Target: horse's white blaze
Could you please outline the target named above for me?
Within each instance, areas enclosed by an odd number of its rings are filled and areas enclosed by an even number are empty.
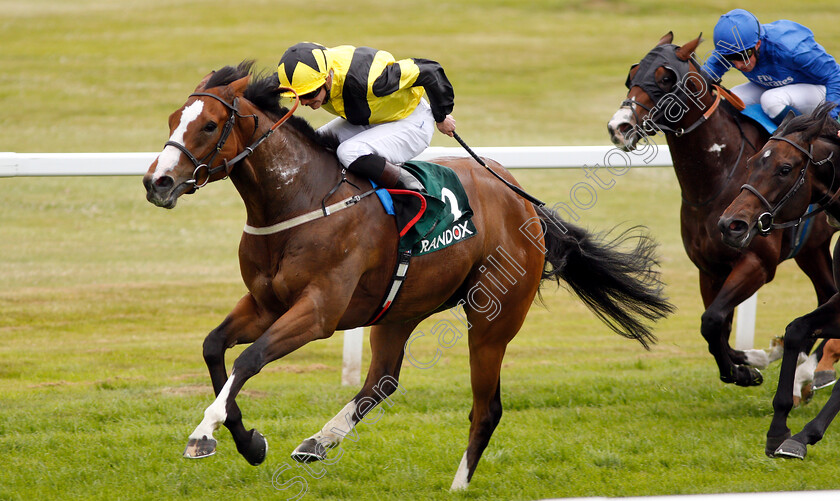
[[[767,158],[771,155],[772,151],[771,150],[767,150],[763,156],[763,158]]]
[[[726,146],[725,144],[721,145],[714,143],[708,150],[708,152],[713,153],[720,153]]]
[[[324,426],[321,431],[310,437],[326,448],[331,448],[339,445],[343,438],[354,431],[355,425],[355,419],[356,405],[354,401],[351,401],[334,417],[328,422]]]
[[[225,421],[227,416],[226,409],[226,404],[235,375],[231,374],[215,401],[205,410],[203,419],[194,431],[189,437],[191,439],[213,438],[213,433]]]
[[[455,476],[452,483],[450,490],[463,490],[467,488],[469,484],[468,478],[467,457],[467,452],[465,451]]]
[[[169,140],[179,144],[184,145],[184,137],[187,127],[201,114],[204,104],[201,100],[197,100],[185,108],[181,115],[181,120],[179,124],[173,132]],[[158,157],[158,162],[153,177],[154,182],[175,168],[182,152],[173,146],[167,145]]]
[[[613,135],[612,139],[615,144],[619,145],[623,145],[627,144],[627,140],[624,135],[620,130],[621,125],[631,125],[634,120],[633,111],[628,107],[622,107],[617,110],[608,124],[609,130],[611,130]]]

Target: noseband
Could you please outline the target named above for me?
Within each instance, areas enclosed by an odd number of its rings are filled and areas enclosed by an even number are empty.
[[[834,193],[826,203],[818,202],[819,208],[805,214],[797,219],[783,223],[774,223],[775,216],[794,195],[805,182],[805,176],[810,165],[821,165],[829,161],[834,169],[832,159],[833,151],[823,160],[815,161],[813,157],[813,143],[808,151],[788,138],[777,136],[773,136],[768,139],[768,142],[773,140],[786,142],[794,147],[804,155],[808,160],[802,168],[794,184],[774,207],[755,187],[747,183],[741,186],[741,191],[746,190],[754,194],[768,211],[759,215],[756,223],[760,234],[766,237],[773,229],[787,228],[797,226],[807,219],[825,210],[827,204],[835,198],[840,191]],[[827,191],[831,192],[832,187]]]
[[[212,150],[200,160],[184,145],[174,141],[167,141],[164,146],[173,146],[182,152],[192,162],[195,167],[193,178],[185,182],[194,186],[193,191],[205,186],[215,174],[224,171],[227,178],[235,164],[253,153],[254,149],[266,139],[281,125],[290,118],[298,106],[299,102],[299,96],[292,88],[280,87],[295,94],[295,102],[292,108],[265,133],[252,144],[230,160],[224,158],[221,164],[214,167],[210,167],[216,157],[221,151],[235,125],[235,118],[254,118],[254,132],[251,137],[258,131],[259,121],[257,114],[247,115],[242,115],[239,110],[239,97],[234,98],[232,105],[215,94],[203,92],[192,93],[189,97],[210,97],[220,102],[231,112],[224,125],[220,136],[214,149]],[[199,176],[202,176],[203,182],[199,182]]]

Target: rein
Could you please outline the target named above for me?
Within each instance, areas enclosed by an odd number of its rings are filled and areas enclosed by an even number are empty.
[[[247,157],[281,125],[291,117],[299,104],[299,97],[293,89],[281,87],[295,93],[295,102],[292,108],[281,118],[270,127],[268,131],[232,159],[223,159],[222,163],[215,167],[209,167],[215,158],[221,151],[235,125],[235,117],[254,119],[254,135],[257,131],[259,121],[257,115],[241,115],[239,111],[239,98],[234,98],[232,105],[215,94],[203,92],[192,93],[189,97],[210,97],[222,103],[230,112],[219,139],[214,149],[200,160],[182,144],[174,141],[167,141],[164,146],[173,146],[182,152],[194,165],[193,179],[185,182],[194,186],[193,191],[205,186],[215,174],[224,171],[225,177],[229,176],[235,164]],[[198,181],[201,174],[203,182]]]
[[[712,85],[715,91],[715,100],[706,112],[692,124],[686,128],[679,128],[675,129],[663,124],[658,123],[654,121],[655,116],[651,117],[650,113],[653,109],[634,100],[626,100],[622,101],[620,108],[626,107],[631,110],[637,123],[642,123],[646,133],[653,133],[657,132],[646,124],[649,122],[656,126],[656,128],[664,132],[669,132],[674,134],[679,137],[691,132],[704,123],[717,109],[721,101],[722,89],[716,85]],[[647,111],[649,115],[648,121],[641,121],[636,111],[635,106],[641,107]]]
[[[290,118],[296,110],[300,101],[300,97],[296,91],[288,87],[279,87],[293,93],[295,97],[295,104],[260,137],[241,152],[231,159],[223,159],[222,163],[215,167],[209,167],[215,158],[219,154],[230,135],[235,125],[236,116],[253,118],[255,122],[254,134],[258,128],[258,115],[241,115],[238,106],[239,98],[234,98],[232,105],[213,93],[199,92],[193,93],[188,97],[208,97],[216,100],[223,104],[230,112],[219,139],[214,149],[200,160],[182,144],[172,141],[167,141],[164,146],[173,146],[182,152],[194,164],[195,168],[192,179],[185,182],[194,186],[193,191],[205,186],[215,174],[224,171],[225,177],[229,176],[234,166],[240,161],[246,158],[278,128]],[[246,224],[242,230],[248,234],[261,236],[274,234],[351,207],[375,192],[375,188],[360,195],[354,195],[334,204],[327,206],[326,201],[344,182],[356,186],[345,178],[346,169],[341,172],[341,181],[322,199],[321,208],[273,225],[265,227],[256,227]],[[203,181],[199,181],[200,174]]]
[[[809,165],[821,165],[828,162],[836,172],[836,168],[831,160],[833,151],[824,159],[816,162],[813,157],[813,143],[808,151],[788,138],[773,135],[768,141],[774,140],[787,142],[805,155],[808,160],[801,170],[794,184],[775,206],[771,205],[767,199],[754,187],[748,183],[742,185],[741,191],[746,190],[754,194],[767,209],[767,211],[759,215],[757,221],[757,227],[761,236],[767,236],[772,230],[797,226],[806,220],[825,210],[827,206],[840,194],[840,190],[836,191],[826,202],[818,201],[818,208],[805,214],[797,219],[782,223],[775,223],[774,220],[776,215],[805,182],[805,176]],[[833,186],[833,177],[832,184],[828,191],[830,193]]]

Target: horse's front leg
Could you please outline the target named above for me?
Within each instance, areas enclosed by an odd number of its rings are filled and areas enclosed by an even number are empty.
[[[266,457],[267,443],[264,437],[253,429],[246,431],[242,423],[242,417],[235,399],[244,384],[267,364],[292,352],[311,341],[328,337],[333,333],[343,308],[338,303],[335,308],[324,306],[335,304],[327,299],[328,295],[316,290],[310,290],[303,293],[299,300],[283,315],[278,319],[235,360],[230,376],[226,380],[213,403],[205,410],[204,418],[192,434],[186,452],[195,451],[200,454],[192,457],[204,457],[214,453],[217,445],[212,433],[223,423],[231,429],[238,451],[253,465],[261,464]]]
[[[767,435],[765,452],[769,457],[774,457],[780,447],[790,436],[790,430],[787,424],[787,418],[793,406],[792,392],[795,376],[796,363],[803,346],[811,342],[813,336],[826,337],[840,337],[840,331],[836,326],[840,317],[840,295],[836,295],[812,312],[794,320],[786,328],[784,340],[784,349],[777,390],[773,400],[774,413]],[[811,430],[812,438],[818,435]],[[806,445],[810,440],[805,440],[801,444]],[[824,427],[819,434],[821,438]]]
[[[215,395],[219,397],[229,379],[225,367],[224,354],[227,349],[238,344],[250,343],[259,338],[278,316],[261,313],[252,295],[247,294],[239,302],[233,310],[220,325],[208,334],[203,345],[203,356],[209,371]],[[216,440],[212,437],[217,425],[214,416],[208,416],[206,423],[194,432],[184,453],[184,457],[193,458],[205,457],[215,453]],[[241,421],[241,413],[234,400],[226,412],[227,418],[224,422],[238,443],[247,441],[247,433]],[[213,413],[218,414],[218,409],[211,406]]]
[[[734,308],[758,290],[766,282],[766,274],[759,259],[753,254],[749,253],[738,261],[721,286],[715,288],[715,278],[701,271],[700,276],[701,292],[706,308],[701,318],[701,333],[708,343],[709,351],[714,357],[718,366],[721,380],[726,383],[734,383],[740,386],[753,386],[762,384],[763,379],[759,371],[744,364],[755,365],[762,365],[767,357],[762,350],[739,351],[731,349],[729,342]],[[755,357],[763,354],[763,358]]]

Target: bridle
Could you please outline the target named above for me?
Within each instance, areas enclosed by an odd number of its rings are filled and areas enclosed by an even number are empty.
[[[182,144],[169,140],[164,145],[177,147],[195,166],[192,179],[184,182],[193,185],[193,192],[206,185],[215,174],[224,171],[226,178],[237,163],[248,156],[279,127],[291,117],[299,105],[300,97],[296,91],[289,87],[278,87],[294,94],[296,103],[259,138],[232,159],[223,159],[221,164],[215,167],[209,167],[222,149],[234,127],[236,117],[245,118],[253,118],[255,122],[253,137],[258,128],[258,115],[242,115],[238,109],[239,98],[234,98],[232,105],[215,94],[202,92],[193,93],[188,97],[209,97],[222,103],[230,112],[215,148],[200,160]],[[326,200],[337,191],[342,184],[347,183],[359,189],[345,177],[346,169],[342,169],[340,182],[323,198],[319,209],[267,227],[256,227],[246,224],[243,231],[252,235],[272,235],[353,206],[376,192],[376,186],[361,195],[354,195],[327,207]],[[199,182],[199,175],[205,171],[203,182]]]
[[[192,93],[189,97],[208,97],[216,100],[224,105],[229,110],[230,114],[224,125],[220,136],[214,148],[200,160],[184,145],[171,140],[166,142],[164,146],[173,146],[182,152],[195,166],[192,179],[186,181],[185,183],[193,185],[193,191],[205,186],[215,174],[224,171],[225,177],[229,176],[235,164],[247,157],[281,125],[291,117],[299,105],[299,96],[292,88],[280,87],[293,93],[295,97],[295,102],[291,109],[267,131],[253,143],[231,159],[222,159],[222,163],[214,167],[210,167],[217,156],[221,151],[235,126],[236,117],[245,118],[254,118],[254,130],[252,137],[258,131],[259,121],[257,114],[247,115],[242,115],[239,110],[239,97],[234,98],[232,105],[219,96],[211,93],[203,92]]]
[[[655,47],[638,63],[633,65],[630,70],[632,72],[634,68],[639,68],[631,79],[629,75],[624,85],[629,89],[636,86],[646,93],[654,103],[653,107],[649,107],[633,99],[625,99],[621,104],[620,108],[628,108],[632,112],[637,124],[640,124],[644,131],[649,134],[654,134],[659,131],[672,133],[679,137],[691,132],[704,123],[719,106],[722,92],[722,88],[714,84],[708,85],[715,89],[715,100],[706,112],[688,127],[673,128],[666,124],[657,122],[658,115],[665,110],[657,110],[657,114],[653,116],[652,112],[665,96],[672,95],[680,99],[679,94],[691,101],[683,87],[678,85],[677,92],[666,92],[655,83],[655,71],[661,67],[674,73],[681,83],[689,73],[694,73],[705,82],[709,82],[701,74],[692,70],[690,62],[679,58],[676,54],[677,46],[670,44]],[[648,120],[641,120],[636,110],[637,105],[648,112]]]
[[[831,203],[837,196],[840,190],[831,195],[826,202],[818,202],[819,207],[794,220],[783,223],[774,223],[775,216],[794,195],[805,182],[805,177],[808,167],[812,164],[818,166],[828,162],[836,172],[836,168],[831,160],[833,151],[824,159],[816,162],[813,157],[813,142],[808,151],[788,138],[779,136],[771,136],[768,141],[783,141],[791,145],[803,154],[808,160],[802,168],[794,184],[775,206],[771,205],[767,199],[754,187],[748,183],[742,185],[741,191],[746,190],[755,195],[767,210],[758,216],[756,225],[761,235],[766,236],[775,229],[794,227],[806,220],[825,210],[827,205]],[[829,194],[833,188],[833,177],[832,186],[828,189]]]
[[[692,69],[690,61],[684,61],[676,55],[677,46],[671,44],[656,47],[638,63],[631,66],[631,73],[635,67],[640,67],[631,79],[629,75],[624,85],[629,89],[637,85],[654,102],[653,106],[649,107],[633,99],[625,99],[619,108],[628,108],[644,132],[651,135],[660,132],[672,133],[678,138],[695,130],[707,121],[718,109],[723,98],[738,110],[743,110],[745,106],[742,100],[723,87],[706,80],[703,75]],[[654,110],[665,96],[672,95],[679,99],[679,94],[674,91],[667,93],[655,83],[655,71],[661,67],[673,72],[680,82],[685,81],[686,75],[693,73],[703,80],[714,96],[714,101],[709,105],[707,110],[691,124],[686,127],[672,127],[656,121],[664,110],[659,110],[654,114]],[[735,119],[741,138],[737,157],[729,169],[725,179],[716,192],[704,200],[695,202],[682,198],[684,203],[693,207],[702,207],[717,199],[728,186],[741,162],[747,144],[755,148],[746,136],[739,120]],[[648,112],[647,120],[642,121],[636,109],[637,105]],[[681,85],[678,90],[688,102],[693,102]]]
[[[673,128],[669,126],[655,121],[657,117],[650,114],[654,109],[632,99],[625,99],[621,104],[620,108],[628,108],[632,112],[637,124],[641,124],[644,131],[649,134],[654,134],[659,131],[673,133],[677,138],[691,132],[704,123],[719,106],[721,99],[721,95],[720,88],[714,84],[713,88],[718,92],[715,92],[715,100],[705,113],[689,126],[684,128]],[[648,112],[649,120],[642,121],[636,111],[636,107],[642,108]],[[652,128],[651,124],[656,127]]]

